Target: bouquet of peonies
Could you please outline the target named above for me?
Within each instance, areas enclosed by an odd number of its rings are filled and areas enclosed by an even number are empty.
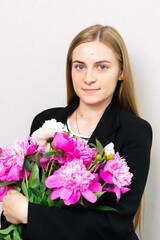
[[[0,147],[0,201],[3,201],[3,197],[7,194],[8,189],[15,189],[27,197],[30,202],[41,204],[48,206],[52,206],[68,208],[85,208],[90,207],[101,210],[109,211],[114,209],[108,206],[97,206],[96,201],[106,192],[112,192],[116,194],[118,200],[120,199],[121,193],[125,193],[131,189],[125,187],[130,185],[133,174],[129,172],[129,168],[127,165],[126,160],[119,156],[119,152],[115,153],[113,143],[108,144],[104,149],[100,142],[96,138],[96,145],[92,144],[88,145],[84,140],[79,137],[71,136],[70,132],[65,132],[63,124],[53,119],[45,122],[42,127],[35,131],[32,136],[25,140],[16,140],[13,145],[8,145],[3,151]],[[8,228],[0,231],[0,239],[13,240],[13,239],[20,240],[21,225],[17,225],[11,224]]]

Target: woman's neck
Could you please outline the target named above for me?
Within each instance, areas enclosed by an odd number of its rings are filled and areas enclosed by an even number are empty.
[[[101,103],[103,104],[91,105],[93,104],[88,105],[84,103],[81,100],[77,109],[76,108],[77,113],[77,117],[81,118],[82,116],[85,121],[93,122],[95,121],[99,121],[103,114],[106,108],[109,104],[108,105]]]
[[[87,136],[91,136],[94,131],[104,112],[107,106],[105,105],[98,104],[97,106],[95,105],[90,105],[86,104],[81,101],[80,102],[78,107],[75,111],[69,118],[69,122],[71,129],[74,133]]]

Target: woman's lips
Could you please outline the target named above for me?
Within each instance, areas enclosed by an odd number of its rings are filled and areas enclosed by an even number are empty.
[[[95,92],[99,90],[100,89],[82,89],[86,92]]]

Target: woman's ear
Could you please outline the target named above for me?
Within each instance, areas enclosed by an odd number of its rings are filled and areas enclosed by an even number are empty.
[[[123,71],[121,71],[119,75],[119,76],[118,80],[121,81],[123,81],[124,77],[123,79]]]

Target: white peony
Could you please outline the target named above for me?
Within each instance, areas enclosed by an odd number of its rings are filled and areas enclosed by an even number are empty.
[[[50,147],[50,143],[47,142],[48,139],[53,137],[56,131],[57,132],[63,132],[64,130],[64,124],[60,123],[62,122],[57,122],[56,119],[52,119],[50,120],[46,120],[42,126],[42,127],[37,130],[33,132],[32,137],[33,140],[37,142],[39,146],[38,149],[38,150],[42,149],[46,151],[46,152],[49,151]]]
[[[110,143],[104,147],[104,152],[105,150],[106,155],[115,154],[114,145],[112,142]]]

